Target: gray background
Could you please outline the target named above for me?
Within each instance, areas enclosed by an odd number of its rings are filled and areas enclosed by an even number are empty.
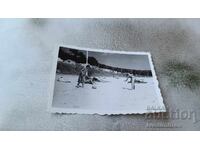
[[[180,128],[148,128],[147,122],[144,115],[123,115],[113,116],[83,115],[73,114],[65,115],[51,114],[46,111],[48,98],[53,54],[55,44],[68,44],[83,47],[133,51],[150,51],[153,57],[154,62],[164,101],[168,109],[178,109],[182,111],[186,111],[191,110],[196,112],[197,118],[200,118],[200,94],[199,90],[192,91],[187,88],[176,88],[170,85],[167,77],[163,73],[166,62],[173,60],[178,60],[183,61],[193,66],[198,70],[200,69],[200,19],[65,19],[51,20],[47,19],[2,19],[0,21],[0,114],[0,130],[200,130],[200,122],[195,123],[190,119],[184,119],[151,120],[155,123],[172,123]]]

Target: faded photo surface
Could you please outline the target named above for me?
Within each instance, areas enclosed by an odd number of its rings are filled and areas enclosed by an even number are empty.
[[[99,50],[91,50],[74,48],[60,47],[58,56],[56,74],[54,92],[53,100],[51,104],[51,111],[61,113],[100,114],[123,114],[159,112],[165,112],[165,108],[163,101],[153,68],[149,53],[138,53],[130,52],[132,53]]]

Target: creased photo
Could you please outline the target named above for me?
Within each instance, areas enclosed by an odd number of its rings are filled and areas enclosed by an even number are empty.
[[[166,111],[161,94],[155,72],[150,53],[144,52],[130,52],[124,51],[102,50],[98,50],[74,47],[66,47],[60,46],[58,54],[56,72],[54,87],[54,93],[52,101],[50,103],[50,111],[54,113],[69,113],[111,115],[112,114],[138,114],[160,112],[164,112]]]

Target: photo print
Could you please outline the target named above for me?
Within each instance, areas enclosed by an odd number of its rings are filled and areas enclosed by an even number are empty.
[[[165,106],[163,100],[159,87],[158,81],[156,76],[150,53],[146,52],[131,52],[123,51],[101,50],[64,46],[59,48],[58,55],[56,62],[56,69],[54,85],[53,97],[50,102],[49,106],[51,113],[68,113],[91,114],[109,115],[122,114],[139,114],[159,112],[166,112]]]

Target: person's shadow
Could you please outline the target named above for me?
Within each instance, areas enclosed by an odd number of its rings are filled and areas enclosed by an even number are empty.
[[[135,90],[135,89],[123,87],[123,89],[128,90]]]

